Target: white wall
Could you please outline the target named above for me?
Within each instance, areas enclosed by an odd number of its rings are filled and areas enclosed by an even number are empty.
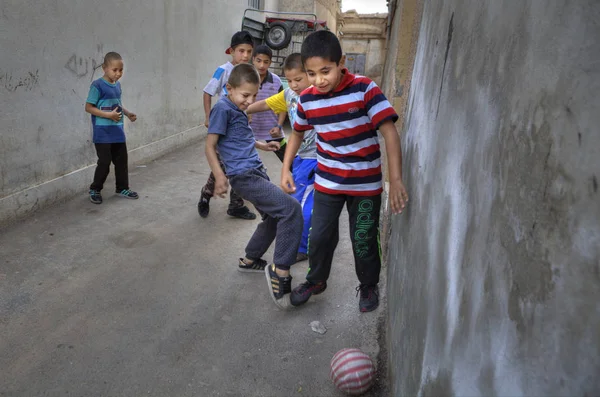
[[[13,220],[38,208],[79,192],[84,192],[89,184],[96,158],[91,138],[90,116],[84,112],[84,104],[91,81],[102,75],[101,69],[93,69],[101,63],[104,52],[117,51],[125,58],[125,73],[122,79],[123,101],[128,109],[137,113],[138,121],[134,124],[125,122],[131,162],[154,157],[202,136],[204,129],[199,127],[204,117],[202,109],[202,89],[216,67],[228,59],[224,53],[233,32],[240,29],[242,12],[247,6],[247,0],[231,0],[215,2],[186,0],[104,0],[100,2],[80,2],[72,0],[37,1],[7,0],[0,4],[0,93],[0,222]]]
[[[411,198],[405,213],[393,219],[388,260],[389,337],[394,396],[600,396],[600,193],[597,188],[600,177],[600,62],[600,8],[597,0],[500,1],[496,0],[425,1],[404,132],[404,174]]]

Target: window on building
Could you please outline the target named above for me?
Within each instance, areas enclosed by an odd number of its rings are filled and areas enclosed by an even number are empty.
[[[248,6],[252,8],[259,9],[260,9],[260,0],[248,0]]]

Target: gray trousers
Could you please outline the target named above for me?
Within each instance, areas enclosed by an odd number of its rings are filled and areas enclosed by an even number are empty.
[[[246,247],[246,256],[250,259],[258,259],[262,257],[275,239],[275,247],[273,261],[277,267],[286,270],[295,263],[303,228],[303,218],[300,203],[291,196],[284,192],[270,181],[264,169],[253,169],[241,174],[229,177],[230,186],[244,199],[251,202],[262,216],[262,221],[257,227]]]

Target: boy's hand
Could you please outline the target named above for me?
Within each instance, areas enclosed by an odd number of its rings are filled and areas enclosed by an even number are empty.
[[[283,191],[289,194],[293,193],[296,191],[296,187],[293,178],[293,176],[289,170],[286,170],[282,172],[281,179],[281,187]]]
[[[266,143],[266,151],[276,151],[280,149],[280,143],[276,141],[271,141]]]
[[[122,113],[117,111],[117,108],[115,108],[110,112],[108,112],[107,118],[108,118],[116,122],[118,122],[120,121],[122,117]]]
[[[135,122],[137,119],[137,115],[131,112],[130,111],[127,115],[127,117],[131,120],[129,121]]]
[[[207,118],[204,123],[204,125],[208,130],[209,126],[209,119]]]
[[[282,134],[281,135],[281,130],[279,126],[275,126],[277,127],[273,127],[269,132],[272,138],[280,138]]]
[[[408,202],[408,195],[402,180],[397,180],[395,181],[391,181],[390,184],[389,198],[393,215],[394,214],[401,214],[405,207]]]
[[[225,198],[228,190],[228,181],[226,177],[216,177],[214,190],[214,194],[221,198]]]

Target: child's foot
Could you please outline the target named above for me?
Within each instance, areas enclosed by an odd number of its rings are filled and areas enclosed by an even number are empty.
[[[379,293],[377,285],[366,285],[360,284],[356,289],[357,297],[360,292],[359,306],[360,312],[369,312],[374,310],[378,307],[379,303]]]
[[[308,259],[308,257],[306,253],[303,253],[299,252],[296,257],[296,263],[299,262],[304,261]]]
[[[285,310],[290,308],[290,302],[291,282],[292,278],[291,276],[283,277],[279,276],[276,272],[276,268],[274,264],[265,267],[265,273],[271,297],[278,307]]]
[[[90,201],[95,204],[101,204],[103,201],[100,191],[90,189],[89,193],[90,195]]]
[[[209,206],[210,198],[202,194],[198,203],[198,210],[199,214],[202,218],[206,218],[208,216],[210,208]]]
[[[234,217],[247,220],[252,220],[256,219],[256,214],[252,213],[249,208],[245,206],[242,207],[234,209],[228,209],[227,212],[228,215]]]
[[[238,270],[241,272],[264,272],[265,265],[267,267],[267,262],[261,258],[253,261],[251,261],[245,258],[239,258]]]
[[[128,189],[124,189],[120,191],[116,191],[116,195],[117,194],[122,197],[130,199],[138,199],[139,197],[138,193],[135,192]]]
[[[317,295],[325,291],[327,285],[325,281],[316,283],[307,281],[301,284],[292,291],[290,297],[290,303],[294,306],[298,306],[303,304],[307,302],[312,295]]]

